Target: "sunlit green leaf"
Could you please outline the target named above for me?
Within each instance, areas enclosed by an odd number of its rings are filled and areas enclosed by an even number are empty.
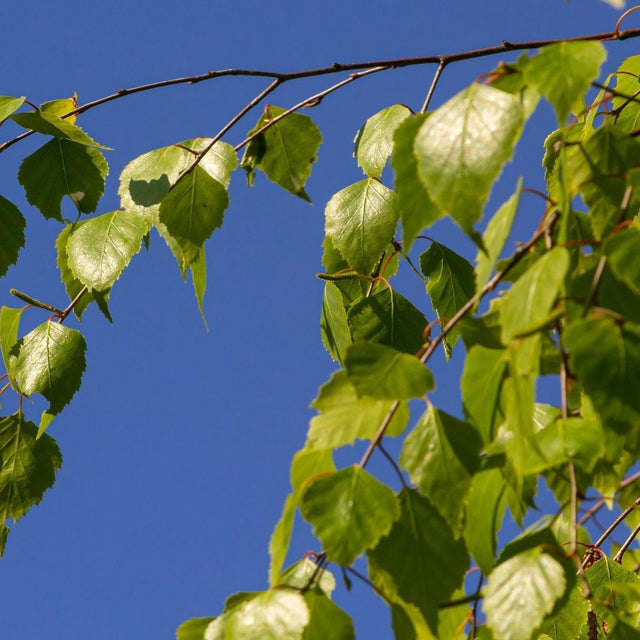
[[[625,283],[637,296],[640,295],[640,260],[637,259],[640,254],[640,227],[637,223],[619,232],[607,239],[605,243],[605,253],[607,257],[609,265],[616,278]]]
[[[24,232],[26,224],[24,217],[18,209],[8,200],[0,195],[0,277],[4,276],[11,265],[16,263],[20,249],[24,246],[25,238]]]
[[[196,299],[205,327],[208,327],[204,311],[203,302],[207,284],[207,276],[206,253],[205,248],[203,245],[199,250],[195,260],[190,264],[189,268],[191,272],[193,286]]]
[[[614,95],[612,99],[612,115],[617,129],[626,132],[632,132],[640,127],[640,102],[637,98],[637,93],[640,88],[638,81],[640,74],[640,54],[625,59],[615,75],[615,88],[619,95]]]
[[[378,481],[366,471],[358,467],[351,467],[336,473],[321,477],[310,483],[302,496],[300,510],[304,518],[313,525],[315,535],[319,538],[329,559],[343,566],[349,566],[364,551],[373,547],[382,537],[388,533],[394,521],[399,517],[400,511],[397,499],[392,490]]]
[[[72,122],[71,119],[63,119],[51,111],[44,110],[15,114],[10,118],[22,127],[42,134],[72,141],[85,146],[108,149],[91,138],[79,127]]]
[[[365,275],[369,275],[376,265],[383,251],[393,237],[399,215],[397,195],[377,180],[369,178],[348,186],[337,193],[331,198],[325,209],[326,225],[326,233],[331,239],[335,247],[352,268]]]
[[[582,630],[586,628],[588,607],[579,582],[576,582],[568,591],[563,598],[558,601],[551,614],[545,618],[539,630],[540,632],[544,632],[552,640],[564,640],[570,638],[577,638]]]
[[[529,63],[530,57],[525,53],[521,54],[516,63],[511,62],[507,64],[500,62],[495,70],[488,77],[490,86],[513,95],[519,99],[522,105],[525,119],[529,118],[535,110],[540,98],[540,94],[535,87],[530,84],[525,74],[525,70]]]
[[[25,97],[17,98],[5,96],[0,96],[0,122],[4,121],[7,118],[18,109],[25,102]]]
[[[186,621],[181,624],[176,631],[176,640],[204,640],[206,630],[209,625],[214,619],[213,617],[203,617],[201,618],[194,618]]]
[[[270,564],[269,571],[269,585],[272,587],[279,583],[280,574],[288,551],[293,528],[296,505],[296,500],[294,494],[289,494],[286,499],[281,516],[272,533],[269,543]]]
[[[523,121],[523,110],[518,99],[504,92],[482,84],[474,84],[455,96],[431,114],[421,127],[415,141],[415,151],[417,158],[419,175],[434,202],[442,209],[448,212],[467,233],[472,233],[474,223],[479,220],[493,184],[503,166],[511,157],[515,143],[521,132]]]
[[[304,596],[310,615],[310,621],[304,632],[303,640],[326,640],[330,638],[334,640],[355,640],[355,634],[351,618],[324,593],[318,589],[312,589],[305,592]]]
[[[352,342],[347,319],[347,315],[342,294],[338,288],[330,282],[325,283],[320,325],[322,340],[325,347],[330,353],[334,360],[342,364],[348,348]]]
[[[356,137],[354,154],[357,160],[358,164],[369,177],[380,178],[387,161],[392,152],[393,147],[394,133],[400,124],[411,115],[410,109],[404,105],[396,104],[385,109],[370,117],[359,131]]]
[[[308,557],[303,557],[302,559],[286,569],[281,575],[280,580],[280,584],[296,589],[308,589],[311,587],[317,588],[330,597],[336,586],[335,576],[325,568],[320,569],[318,564]]]
[[[2,306],[0,309],[0,349],[5,370],[11,381],[15,378],[12,368],[11,351],[17,342],[20,320],[24,308],[13,308]]]

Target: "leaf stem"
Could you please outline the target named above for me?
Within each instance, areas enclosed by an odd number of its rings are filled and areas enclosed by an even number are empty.
[[[441,58],[435,72],[427,94],[425,98],[424,102],[421,108],[420,113],[426,113],[427,110],[430,103],[435,90],[436,86],[445,67],[447,63]]]

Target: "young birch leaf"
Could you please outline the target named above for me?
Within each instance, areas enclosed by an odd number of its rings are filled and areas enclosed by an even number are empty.
[[[640,55],[627,57],[614,75],[615,81],[615,88],[619,95],[612,96],[612,113],[616,129],[626,132],[634,131],[640,127],[640,105],[637,100],[632,100],[622,96],[627,96],[631,97],[635,96],[640,88],[638,81],[640,74]]]
[[[182,252],[185,267],[191,265],[198,257],[199,252],[205,241],[210,237],[214,230],[222,225],[224,210],[228,207],[229,199],[227,191],[223,184],[211,177],[203,167],[196,166],[189,174],[182,178],[162,201],[159,210],[159,220],[178,244]]]
[[[143,236],[149,231],[149,221],[137,214],[122,210],[117,210],[86,221],[76,227],[68,239],[66,246],[68,265],[74,277],[89,289],[103,292],[111,288],[120,276],[134,255],[140,250]]]
[[[380,178],[388,159],[392,152],[394,133],[400,124],[411,115],[411,110],[404,105],[397,104],[384,109],[370,117],[356,135],[354,154],[358,163],[366,175],[373,178]]]
[[[206,630],[209,625],[215,618],[211,617],[202,617],[200,618],[194,618],[186,621],[181,624],[176,631],[176,640],[204,640]]]
[[[80,214],[94,212],[104,191],[105,178],[108,172],[108,166],[103,154],[99,150],[84,146],[78,143],[58,138],[54,138],[35,152],[23,160],[18,173],[19,182],[25,189],[28,202],[37,207],[45,218],[62,220],[61,203],[64,196],[69,196]]]
[[[329,559],[343,566],[348,566],[366,550],[376,545],[380,538],[388,533],[393,523],[401,514],[396,496],[391,489],[377,480],[366,471],[358,467],[354,466],[333,474],[321,477],[310,483],[301,498],[300,509],[302,516],[313,526],[314,532],[321,542]]]
[[[78,280],[74,275],[69,266],[67,250],[67,242],[76,225],[70,224],[63,228],[57,239],[55,244],[57,251],[57,264],[61,278],[70,301],[75,299],[84,287],[83,283]],[[76,303],[73,310],[77,317],[80,321],[84,312],[91,302],[95,301],[101,311],[109,322],[113,321],[108,308],[108,302],[110,293],[110,289],[100,292],[95,290],[91,291],[87,290]]]
[[[12,381],[15,377],[12,371],[12,363],[10,355],[11,351],[17,342],[20,319],[24,308],[13,308],[2,306],[0,309],[0,349],[6,373]]]
[[[431,372],[415,357],[380,344],[360,342],[353,345],[347,351],[345,365],[350,382],[354,385],[358,396],[367,396],[375,398],[394,400],[407,400],[424,396],[427,392],[435,388],[435,383]]]
[[[203,306],[203,301],[207,283],[207,273],[205,248],[203,245],[198,252],[197,256],[193,263],[189,266],[191,272],[192,282],[199,310],[206,328],[208,331],[208,326]]]
[[[55,116],[60,117],[73,110],[78,106],[77,101],[77,93],[73,96],[68,98],[56,99],[45,102],[40,104],[39,109],[40,113],[44,113]],[[77,119],[77,114],[64,119],[74,125]]]
[[[24,246],[25,238],[24,232],[26,224],[24,217],[14,204],[0,195],[0,277],[4,276],[11,265],[16,263],[20,249]]]
[[[432,242],[428,250],[420,256],[420,264],[421,270],[428,280],[426,289],[438,317],[444,325],[462,308],[475,293],[475,286],[474,269],[470,263],[450,249],[436,242]],[[459,334],[455,329],[448,334],[444,343],[445,349],[448,357],[457,340]]]
[[[606,51],[601,42],[562,42],[545,47],[535,56],[530,59],[524,71],[527,81],[532,85],[552,104],[560,126],[564,125],[571,112],[577,113],[582,110],[582,98],[589,89],[592,81],[599,76],[601,64],[606,60]]]
[[[507,294],[501,308],[502,334],[503,341],[507,343],[519,335],[541,329],[549,316],[556,299],[562,288],[565,276],[569,267],[569,254],[566,248],[556,247],[546,253],[525,272],[512,287]]]
[[[395,131],[393,151],[391,157],[391,164],[394,170],[394,186],[399,199],[400,214],[403,232],[403,252],[408,252],[416,238],[424,228],[428,227],[444,214],[434,203],[418,175],[418,168],[417,159],[414,153],[414,144],[417,133],[427,117],[427,114],[421,114],[405,119]]]
[[[390,404],[389,400],[382,400],[366,397],[359,397],[345,370],[340,370],[332,375],[331,379],[321,388],[319,395],[311,406],[321,413],[312,418],[307,438],[306,448],[314,450],[336,448],[352,443],[357,439],[368,439],[373,438],[379,426],[389,410]],[[385,434],[392,436],[399,435],[405,428],[410,416],[405,402],[401,404]]]
[[[50,403],[49,413],[58,414],[70,400],[79,388],[86,364],[85,359],[86,343],[81,333],[56,322],[48,321],[37,327],[21,339],[12,349],[10,366],[21,392],[27,395],[40,392]]]
[[[270,566],[269,567],[269,584],[271,588],[280,583],[280,576],[287,554],[293,529],[295,513],[297,505],[296,497],[292,492],[286,498],[282,514],[273,531],[269,543]]]
[[[639,223],[634,224],[607,238],[604,244],[605,254],[608,260],[608,265],[617,279],[625,283],[636,295],[640,295],[640,262],[638,258],[640,254],[640,227]]]
[[[325,209],[326,225],[326,233],[331,239],[334,246],[352,268],[365,275],[370,275],[394,234],[399,214],[397,195],[375,179],[369,178],[348,186],[337,193],[331,198]]]
[[[350,306],[347,317],[353,343],[358,341],[377,343],[389,346],[406,353],[414,354],[421,348],[425,340],[424,331],[428,324],[424,314],[415,307],[411,302],[395,291],[388,289],[379,292],[371,296],[362,298]]]
[[[400,463],[409,473],[412,482],[418,485],[421,491],[431,499],[434,505],[450,526],[455,536],[459,535],[472,477],[479,465],[481,442],[479,435],[468,423],[463,422],[444,412],[436,410],[432,405],[425,413],[405,441],[400,458]]]
[[[254,138],[247,146],[241,162],[241,167],[247,171],[249,183],[252,184],[254,167],[260,169],[271,180],[287,191],[311,203],[304,187],[311,172],[312,165],[317,159],[316,155],[322,140],[321,132],[310,117],[295,113],[291,113],[277,122],[263,133]],[[285,109],[268,104],[256,126],[247,135],[252,135],[278,116],[284,113]]]
[[[325,347],[329,352],[333,359],[342,364],[348,348],[352,343],[343,296],[338,288],[330,282],[325,283],[320,325],[322,341]]]
[[[533,632],[553,609],[556,602],[564,595],[566,586],[565,572],[561,564],[548,554],[535,549],[514,556],[497,566],[489,576],[485,592],[484,604],[488,625],[493,631],[495,640],[529,640]]]
[[[519,206],[523,183],[523,179],[519,178],[515,193],[501,206],[489,222],[482,238],[485,251],[479,250],[476,259],[476,291],[479,292],[489,280],[509,236]]]
[[[455,96],[431,114],[423,124],[416,137],[414,150],[417,158],[419,175],[430,196],[439,207],[450,214],[467,234],[474,233],[473,226],[480,218],[493,183],[498,177],[504,164],[509,160],[523,126],[523,109],[517,98],[504,92],[485,85],[475,84]]]
[[[56,472],[62,464],[62,456],[54,439],[46,435],[36,439],[37,429],[33,423],[23,420],[17,413],[9,417],[0,418],[0,503],[0,524],[11,518],[16,522],[33,506],[40,502],[45,491],[53,485]]]
[[[314,588],[305,592],[304,596],[310,615],[310,621],[303,634],[303,640],[326,640],[330,638],[334,640],[355,640],[355,634],[351,618],[339,607],[320,589]]]
[[[17,98],[5,96],[0,96],[0,123],[7,119],[9,116],[22,106],[25,100],[25,97]]]
[[[417,608],[427,622],[433,633],[437,633],[438,615],[438,605],[447,601],[462,581],[469,559],[463,542],[456,539],[445,521],[424,496],[410,489],[404,489],[399,495],[401,514],[390,531],[368,555],[370,576],[374,584],[393,601],[400,600],[407,612],[407,605]]]
[[[104,149],[110,149],[93,140],[79,127],[72,123],[70,119],[63,119],[59,117],[54,113],[46,111],[34,111],[12,115],[11,117],[17,124],[26,129],[32,130],[42,134],[75,142],[82,145]]]

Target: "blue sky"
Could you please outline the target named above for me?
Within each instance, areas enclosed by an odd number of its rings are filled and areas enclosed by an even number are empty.
[[[113,326],[91,309],[80,326],[88,342],[88,365],[80,392],[51,427],[65,458],[56,483],[41,503],[13,528],[0,569],[2,638],[171,638],[182,619],[219,613],[227,596],[237,591],[266,589],[268,539],[289,488],[287,467],[294,452],[303,446],[313,398],[334,367],[319,338],[321,283],[313,276],[320,268],[324,205],[334,192],[362,177],[352,156],[353,136],[369,115],[397,101],[420,108],[434,67],[389,71],[354,83],[309,112],[323,132],[324,142],[307,188],[314,206],[286,194],[260,176],[250,191],[239,171],[233,178],[226,222],[207,245],[209,286],[204,304],[211,332],[206,333],[189,285],[184,285],[172,257],[158,236],[152,237],[150,252],[138,254],[112,293]],[[7,4],[0,29],[4,55],[1,95],[25,95],[34,103],[78,93],[81,103],[132,85],[221,68],[244,67],[288,71],[350,61],[445,53],[516,40],[574,35],[612,29],[618,14],[599,0],[505,0],[442,2],[259,2],[151,1],[95,3],[72,0],[56,5],[36,0],[25,5]],[[212,135],[265,84],[258,79],[226,78],[196,85],[169,88],[119,100],[83,115],[78,122],[97,140],[115,149],[107,155],[111,168],[99,214],[118,208],[117,178],[125,163],[146,151],[189,138]],[[29,206],[15,177],[21,159],[42,143],[33,137],[2,154],[2,194],[18,205],[28,218],[28,245],[0,288],[0,304],[18,306],[7,290],[12,286],[63,307],[64,294],[56,269],[53,242],[60,228]],[[526,130],[515,159],[495,191],[489,212],[508,196],[522,173],[527,186],[541,186],[541,142],[555,123],[550,108],[541,106]],[[361,638],[391,638],[387,615],[363,585],[355,584],[352,593],[338,593],[338,602],[352,614]],[[434,107],[496,64],[496,58],[448,67],[435,93]],[[460,354],[448,368],[437,364],[435,404],[457,414]],[[334,82],[334,77],[288,84],[269,101],[286,107]],[[471,259],[475,251],[450,225],[438,224],[432,234]],[[317,546],[300,521],[296,529],[291,561]],[[540,204],[529,197],[519,229],[524,240],[540,216]],[[611,44],[607,69],[638,50],[633,42]],[[419,281],[399,280],[400,291],[427,304]],[[224,138],[237,144],[259,116],[256,112]],[[337,456],[343,466],[360,459],[362,445]],[[24,326],[41,322],[47,317],[32,309]],[[392,479],[386,466],[374,457],[373,470]],[[2,140],[14,133],[9,124],[3,126]],[[2,410],[14,410],[10,398]]]

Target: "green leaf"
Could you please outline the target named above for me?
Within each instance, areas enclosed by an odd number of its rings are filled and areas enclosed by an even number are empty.
[[[348,310],[347,317],[353,342],[373,342],[389,346],[406,353],[414,354],[421,348],[425,340],[424,331],[428,323],[423,313],[416,308],[411,302],[395,291],[388,289],[363,298],[355,302]]]
[[[617,621],[613,630],[607,636],[607,640],[640,640],[640,630],[621,621]],[[603,0],[606,2],[611,3],[611,0]]]
[[[102,152],[75,142],[58,138],[54,138],[35,152],[23,160],[18,173],[19,182],[25,189],[29,203],[37,207],[45,218],[62,220],[61,203],[64,196],[68,196],[80,213],[94,212],[104,191],[105,179],[108,173],[108,166]]]
[[[594,611],[600,619],[612,617],[612,613],[620,615],[626,613],[637,612],[638,593],[633,593],[634,590],[640,589],[640,580],[634,572],[625,569],[605,556],[598,561],[585,571],[584,575],[592,592],[592,606]]]
[[[176,640],[204,640],[206,630],[209,625],[215,618],[211,617],[202,617],[200,618],[194,618],[186,621],[181,624],[176,631]]]
[[[500,207],[489,222],[482,238],[482,244],[487,251],[479,250],[476,259],[476,291],[479,292],[489,280],[509,236],[519,205],[522,191],[523,179],[519,178],[515,193]]]
[[[12,363],[10,355],[11,351],[18,341],[18,335],[20,319],[24,308],[12,308],[4,306],[0,308],[0,349],[5,369],[11,381],[15,378],[12,368]]]
[[[611,236],[605,241],[604,248],[609,265],[616,278],[626,284],[636,295],[640,295],[640,262],[637,258],[640,254],[640,226],[636,223]]]
[[[333,460],[333,456],[330,449],[318,450],[313,450],[303,449],[294,455],[291,466],[291,484],[295,494],[297,495],[307,481],[317,475],[335,472],[336,469]]]
[[[8,200],[0,195],[0,277],[4,276],[11,265],[16,263],[20,249],[24,246],[25,238],[24,232],[26,224],[24,217],[18,209]]]
[[[282,514],[274,529],[269,542],[269,553],[270,557],[269,576],[269,586],[273,587],[280,582],[280,574],[288,551],[293,528],[297,501],[294,494],[289,494],[285,501]]]
[[[348,348],[352,343],[343,297],[339,289],[335,285],[330,282],[326,282],[325,284],[320,325],[322,341],[325,347],[329,352],[334,360],[342,364]]]
[[[325,209],[326,225],[326,233],[331,239],[334,246],[352,268],[365,275],[370,275],[394,234],[399,214],[397,195],[375,179],[369,178],[351,185],[335,194],[330,200]]]
[[[351,444],[357,439],[372,439],[389,410],[390,404],[389,400],[379,400],[367,397],[359,397],[355,387],[349,379],[346,371],[342,370],[333,374],[331,378],[321,389],[318,398],[310,405],[319,411],[320,415],[314,417],[311,421],[306,444],[306,449],[329,449]],[[407,405],[403,402],[391,422],[386,432],[390,436],[399,435],[405,429],[409,416]]]
[[[490,86],[513,95],[519,99],[522,105],[525,119],[528,119],[534,112],[540,99],[540,94],[534,87],[529,84],[525,75],[524,71],[529,63],[530,57],[524,52],[518,59],[516,63],[499,63],[498,67],[488,75],[488,79]]]
[[[391,161],[395,176],[394,181],[395,190],[398,195],[403,234],[403,251],[407,254],[415,240],[422,230],[435,222],[444,212],[440,211],[431,199],[428,192],[418,176],[418,168],[417,159],[414,153],[414,143],[416,135],[427,117],[425,113],[407,118],[397,128],[394,135],[394,143]]]
[[[189,267],[191,274],[194,291],[199,310],[206,328],[209,329],[204,311],[203,302],[207,284],[207,272],[205,247],[203,245],[199,250],[196,258]]]
[[[543,327],[563,286],[565,276],[569,267],[569,254],[566,248],[556,247],[546,253],[527,270],[512,287],[507,294],[501,309],[502,331],[503,342],[507,343],[519,335],[534,331]]]
[[[63,119],[54,113],[46,110],[16,114],[11,116],[12,120],[22,127],[46,135],[71,141],[86,146],[106,149],[110,149],[98,143],[88,136],[81,128],[76,125],[69,119]]]
[[[328,596],[331,596],[336,586],[335,578],[332,573],[325,568],[321,570],[318,569],[319,565],[308,557],[303,557],[303,559],[295,563],[283,572],[280,579],[280,585],[290,587],[294,589],[307,589],[312,586],[320,590]]]
[[[400,494],[401,515],[387,536],[383,538],[373,551],[368,553],[370,577],[374,584],[392,601],[417,607],[433,632],[437,632],[438,605],[449,600],[451,595],[460,584],[467,569],[469,558],[462,541],[456,539],[447,524],[425,497],[410,489],[404,489]]]
[[[416,357],[397,351],[393,348],[378,344],[361,342],[353,345],[348,349],[345,364],[350,382],[355,386],[358,396],[368,396],[381,399],[406,400],[423,396],[429,391],[435,389],[435,384],[432,374]]]
[[[45,113],[59,117],[61,117],[77,108],[77,94],[75,94],[71,97],[51,100],[40,104],[39,109],[41,113]],[[74,124],[77,119],[77,114],[63,119]]]
[[[538,631],[542,633],[546,633],[551,640],[557,640],[574,639],[578,637],[582,629],[586,627],[588,611],[587,603],[580,587],[578,584],[574,584],[567,592],[564,597],[557,602],[555,607],[550,616],[546,617]]]
[[[475,285],[474,270],[470,263],[450,249],[436,242],[432,242],[431,247],[420,256],[420,264],[421,270],[428,280],[426,288],[434,309],[442,324],[446,324],[468,301],[475,294]],[[455,329],[447,335],[444,344],[446,353],[449,355],[458,338],[459,332]]]
[[[392,490],[377,480],[363,469],[354,466],[327,476],[321,477],[310,483],[301,498],[300,509],[302,516],[312,524],[315,534],[321,542],[328,558],[343,566],[349,566],[364,551],[371,548],[390,530],[393,523],[399,516],[400,512],[397,499]]]
[[[74,277],[90,290],[104,291],[110,289],[120,276],[134,255],[140,250],[143,237],[149,229],[149,221],[137,214],[122,210],[116,210],[81,223],[72,231],[66,246],[68,265]]]
[[[49,412],[58,414],[71,399],[80,386],[81,380],[86,364],[85,359],[86,343],[81,333],[56,322],[48,321],[37,327],[21,339],[14,347],[11,352],[10,368],[22,393],[28,395],[40,392],[50,403]]]
[[[637,100],[628,99],[635,96],[640,88],[638,81],[638,77],[640,74],[640,55],[627,57],[614,75],[615,81],[615,89],[621,95],[614,95],[612,102],[612,113],[616,129],[626,132],[630,132],[636,130],[640,125],[640,105]],[[622,97],[629,96],[629,98]]]
[[[536,549],[514,556],[497,566],[489,576],[485,591],[484,608],[487,618],[488,625],[493,631],[496,640],[529,640],[533,632],[553,609],[556,602],[564,595],[566,586],[565,573],[562,565],[549,555]]]
[[[478,344],[473,346],[468,352],[461,380],[461,386],[463,406],[466,417],[477,427],[485,445],[489,444],[494,440],[498,426],[504,421],[504,409],[501,403],[501,394],[502,386],[507,370],[507,357],[504,349],[490,349]]]
[[[354,155],[365,174],[373,178],[380,178],[387,161],[392,152],[393,146],[394,134],[399,125],[411,115],[411,110],[404,105],[397,104],[384,109],[370,117],[356,135]]]
[[[591,399],[596,410],[602,419],[605,429],[609,427],[621,432],[627,432],[640,418],[640,397],[631,381],[640,379],[640,327],[629,323],[620,326],[610,319],[602,318],[589,318],[575,321],[569,324],[564,333],[564,346],[569,350],[571,371],[576,375],[584,390]]]
[[[68,238],[76,227],[72,224],[65,226],[56,240],[57,258],[57,265],[60,272],[61,278],[70,301],[75,299],[84,287],[83,283],[78,280],[74,275],[69,266],[68,260],[67,247]],[[78,319],[81,319],[84,312],[91,302],[95,301],[102,312],[111,323],[112,319],[108,307],[108,301],[110,293],[110,288],[103,292],[95,291],[86,291],[76,303],[73,310]]]
[[[247,171],[249,183],[252,184],[254,167],[260,169],[271,180],[289,192],[309,202],[311,202],[304,188],[306,182],[311,172],[311,168],[322,140],[321,132],[310,117],[296,113],[291,113],[277,122],[264,132],[252,140],[247,146],[240,166]],[[251,136],[272,120],[284,113],[285,109],[267,104],[263,114],[256,125],[247,135]]]
[[[475,84],[455,96],[431,114],[419,130],[415,142],[415,153],[417,157],[419,175],[434,202],[442,209],[448,212],[466,233],[473,233],[473,224],[479,220],[493,183],[499,175],[503,165],[509,160],[523,124],[523,110],[518,99],[504,92],[482,84]]]
[[[501,528],[506,509],[506,495],[507,489],[503,475],[499,468],[487,468],[473,476],[467,498],[467,507],[464,528],[464,538],[471,554],[484,575],[489,575],[494,566],[497,547],[497,535]]]
[[[5,120],[13,113],[25,102],[25,97],[17,98],[5,96],[0,96],[0,122]]]
[[[431,499],[434,505],[450,526],[455,536],[459,535],[472,477],[479,467],[481,442],[477,433],[469,424],[431,406],[423,415],[413,430],[405,440],[400,459],[400,465],[408,471],[412,482],[418,485],[421,491]]]
[[[316,588],[307,591],[304,596],[310,615],[310,621],[304,632],[303,640],[326,640],[330,638],[334,640],[355,640],[355,634],[351,618],[322,591]]]
[[[531,58],[524,71],[526,79],[552,104],[560,126],[564,125],[570,112],[579,113],[583,108],[582,96],[589,90],[592,81],[599,76],[601,65],[606,58],[606,50],[600,42],[562,42],[542,48],[539,54]]]
[[[33,423],[23,420],[17,413],[9,417],[0,418],[0,524],[11,518],[16,522],[33,506],[40,502],[45,491],[53,485],[56,472],[62,464],[62,456],[54,439],[46,435],[37,439],[37,428]]]
[[[159,222],[165,226],[167,231],[175,240],[181,249],[184,269],[195,261],[204,243],[211,235],[215,229],[221,227],[223,220],[223,214],[229,203],[228,194],[223,184],[211,177],[203,167],[196,166],[189,174],[182,178],[161,202],[159,212]]]

